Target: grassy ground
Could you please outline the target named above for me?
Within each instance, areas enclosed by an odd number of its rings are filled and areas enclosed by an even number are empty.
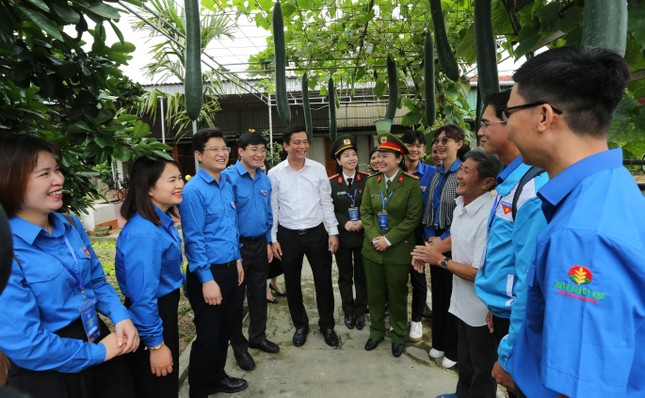
[[[122,298],[122,296],[116,280],[114,261],[116,249],[116,241],[92,242],[92,247],[101,261],[107,280],[112,284]],[[195,331],[193,321],[193,313],[186,297],[181,293],[178,312],[179,316],[180,352],[192,341],[195,335]]]

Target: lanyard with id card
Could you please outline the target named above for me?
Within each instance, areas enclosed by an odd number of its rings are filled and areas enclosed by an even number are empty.
[[[351,199],[351,207],[348,208],[349,217],[350,221],[359,221],[360,217],[359,216],[359,210],[357,206],[356,208],[355,201],[357,193],[357,189],[355,189],[353,195],[351,195],[347,192],[344,193]]]
[[[61,262],[64,267],[79,284],[83,301],[79,310],[84,329],[88,340],[88,342],[94,343],[100,335],[99,323],[96,308],[97,301],[94,299],[88,299],[84,288],[84,284],[81,276],[75,272],[63,262]],[[78,268],[79,268],[79,261],[67,237],[64,235],[64,241]]]
[[[388,231],[389,230],[388,221],[388,216],[387,212],[385,208],[387,204],[391,198],[393,193],[393,191],[391,191],[386,200],[383,192],[381,189],[382,210],[377,213],[379,225],[379,228],[384,231]]]

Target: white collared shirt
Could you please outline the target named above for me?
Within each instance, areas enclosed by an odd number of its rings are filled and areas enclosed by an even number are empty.
[[[456,207],[454,211],[452,223],[450,228],[452,244],[452,257],[454,261],[466,264],[471,264],[473,268],[480,269],[482,256],[486,246],[487,228],[487,221],[493,204],[494,198],[490,192],[487,192],[465,206],[461,196],[456,198]],[[488,309],[475,293],[473,282],[468,281],[456,275],[453,275],[453,287],[450,304],[449,311],[470,326],[475,327],[485,326]]]
[[[350,176],[349,176],[344,173],[343,174],[344,179],[346,186],[347,184],[347,182],[349,178],[355,178],[356,173],[355,173]]]
[[[297,171],[290,166],[286,159],[270,170],[268,174],[272,185],[271,202],[274,219],[272,231],[272,238],[273,242],[277,241],[277,229],[279,225],[292,230],[299,230],[313,228],[324,222],[330,235],[338,235],[338,223],[335,217],[333,204],[331,196],[331,187],[324,165],[309,159],[305,159],[305,165],[301,170]]]

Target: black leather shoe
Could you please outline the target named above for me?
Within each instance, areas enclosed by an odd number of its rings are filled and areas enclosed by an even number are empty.
[[[253,359],[249,353],[245,352],[240,354],[235,353],[234,355],[238,365],[242,370],[249,371],[255,369],[256,365]]]
[[[333,347],[337,347],[339,343],[339,340],[337,335],[333,329],[321,329],[322,335],[323,333],[325,343],[329,346]]]
[[[347,328],[349,329],[353,329],[355,325],[355,319],[353,314],[349,315],[346,315],[344,319],[344,322]]]
[[[375,340],[371,338],[369,338],[365,344],[364,348],[365,348],[366,351],[370,351],[375,349],[383,339]]]
[[[356,329],[360,330],[364,330],[363,329],[365,325],[365,319],[364,315],[358,315],[357,317],[356,315],[355,323]]]
[[[303,328],[297,328],[293,336],[292,343],[293,341],[294,346],[299,347],[304,345],[307,339],[307,337],[309,330],[309,329],[305,327]]]
[[[252,348],[259,349],[267,353],[278,353],[280,349],[278,345],[276,343],[272,342],[267,339],[264,340],[258,343],[249,343],[249,347]]]
[[[403,352],[405,347],[404,344],[396,343],[392,343],[392,353],[394,357],[400,357]]]
[[[213,392],[236,393],[245,390],[248,386],[248,382],[244,379],[227,376],[227,377],[219,381],[216,385]]]
[[[424,318],[430,320],[432,319],[432,311],[428,306],[426,303],[423,313],[422,314],[423,319]]]

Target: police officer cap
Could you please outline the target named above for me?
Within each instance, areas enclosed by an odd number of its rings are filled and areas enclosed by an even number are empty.
[[[406,155],[409,154],[409,151],[405,144],[399,138],[392,134],[388,133],[379,133],[377,137],[378,144],[377,151],[387,151],[399,153],[402,155]]]
[[[347,149],[353,149],[357,152],[357,147],[355,138],[351,136],[347,135],[343,135],[339,137],[334,142],[331,147],[330,156],[333,160],[339,158],[342,152]]]

